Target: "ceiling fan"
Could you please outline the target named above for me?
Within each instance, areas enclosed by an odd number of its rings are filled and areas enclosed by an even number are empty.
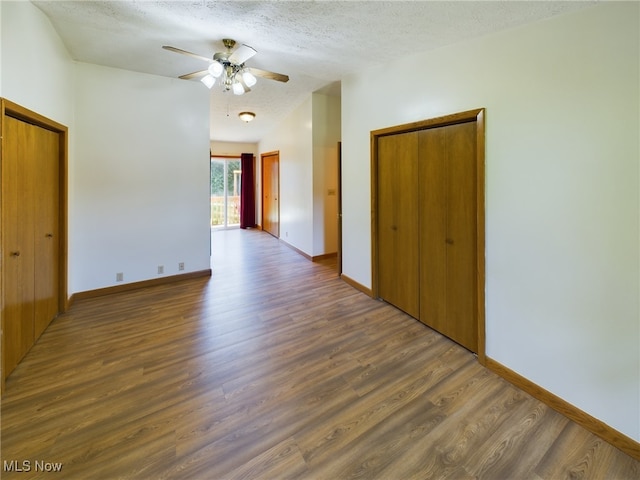
[[[200,77],[202,82],[210,89],[218,82],[222,86],[224,91],[231,91],[238,96],[250,91],[250,87],[257,83],[256,76],[287,83],[289,76],[255,68],[245,66],[245,62],[254,56],[258,51],[247,45],[243,44],[234,50],[235,40],[229,39],[222,39],[227,51],[215,53],[212,59],[171,46],[165,46],[161,48],[209,62],[209,68],[199,71],[179,76],[180,79],[190,79]]]

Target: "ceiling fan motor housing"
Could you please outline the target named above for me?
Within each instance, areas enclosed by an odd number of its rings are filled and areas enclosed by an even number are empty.
[[[230,55],[230,52],[219,52],[214,54],[213,59],[215,61],[217,61],[224,64],[225,63],[230,63],[228,59]]]
[[[235,45],[236,44],[235,40],[226,38],[228,39],[223,39],[223,45],[229,50],[231,50]]]

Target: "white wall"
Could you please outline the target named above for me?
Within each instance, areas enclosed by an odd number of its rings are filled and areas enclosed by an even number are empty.
[[[341,119],[340,97],[314,93],[312,99],[313,151],[313,203],[314,217],[313,256],[337,252],[338,223],[337,218],[338,207],[337,203],[338,177],[338,145],[341,133]]]
[[[635,440],[640,440],[640,378],[639,133],[640,129],[639,84],[639,3],[606,4],[399,61],[343,80],[343,273],[366,286],[371,286],[370,189],[370,130],[486,106],[486,311],[487,355]],[[388,71],[412,71],[412,76],[398,76],[390,89]]]
[[[0,2],[1,21],[0,54],[1,63],[0,88],[0,96],[71,128],[73,121],[73,64],[66,49],[47,18],[42,12],[29,2]],[[74,134],[70,130],[70,138]]]
[[[209,198],[209,162],[208,92],[199,85],[174,79],[79,63],[76,69],[76,128],[77,164],[75,169],[73,217],[74,227],[71,232],[74,243],[71,268],[75,273],[71,291],[91,290],[116,284],[116,273],[124,272],[124,283],[208,269],[210,265]],[[157,268],[164,265],[164,275],[158,275]],[[185,263],[184,271],[178,271],[178,263]]]
[[[310,255],[313,251],[313,200],[312,196],[313,168],[312,101],[311,96],[299,106],[280,124],[259,143],[260,154],[279,150],[280,166],[280,236],[282,240]],[[261,212],[259,208],[258,212],[260,217]]]
[[[47,18],[42,12],[29,2],[0,2],[0,10],[2,17],[2,28],[0,40],[1,61],[0,96],[31,110],[68,127],[68,174],[70,183],[73,183],[75,159],[74,96],[74,64],[60,39]],[[70,184],[68,199],[70,209],[73,202],[73,188]],[[69,256],[73,257],[73,238],[68,238]],[[70,229],[74,224],[75,218],[69,215],[68,220]],[[72,279],[75,272],[69,271],[69,283]]]
[[[69,197],[68,202],[69,238],[69,294],[114,285],[116,272],[123,272],[125,282],[157,278],[157,265],[165,265],[165,276],[177,273],[178,262],[185,262],[185,272],[209,269],[209,176],[208,94],[188,82],[89,65],[74,63],[45,15],[29,2],[0,2],[2,23],[0,95],[10,100],[69,127]]]

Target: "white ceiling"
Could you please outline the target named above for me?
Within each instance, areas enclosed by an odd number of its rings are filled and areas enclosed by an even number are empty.
[[[254,47],[258,52],[246,65],[289,75],[291,81],[284,83],[260,78],[251,92],[241,96],[225,93],[215,86],[211,93],[211,140],[237,142],[257,142],[313,92],[322,89],[328,93],[339,94],[339,80],[358,70],[383,63],[393,57],[409,55],[590,6],[594,2],[576,1],[563,2],[553,1],[301,1],[61,1],[32,1],[48,16],[73,58],[78,61],[170,77],[175,77],[206,68],[206,62],[162,49],[162,45],[170,45],[207,57],[224,50],[222,38],[231,38]],[[256,119],[248,125],[240,121],[236,113],[245,110],[256,112]],[[390,89],[393,74],[389,71]]]

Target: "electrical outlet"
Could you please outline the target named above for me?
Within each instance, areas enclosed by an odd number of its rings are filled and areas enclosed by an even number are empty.
[[[164,272],[164,266],[160,265],[159,267],[158,265],[157,272],[159,274],[163,274]]]
[[[185,264],[182,262],[181,261],[178,265],[178,269],[179,271],[183,271],[185,268]]]
[[[123,281],[123,274],[124,273],[120,272],[116,274],[116,281],[119,282]]]

